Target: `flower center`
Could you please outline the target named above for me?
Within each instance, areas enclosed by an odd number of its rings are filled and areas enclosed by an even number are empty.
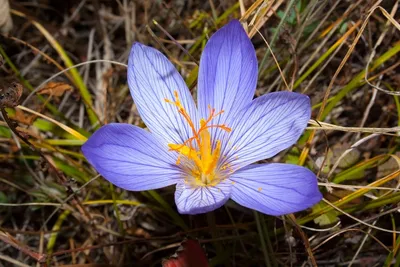
[[[217,113],[209,105],[209,115],[207,119],[200,119],[198,130],[197,131],[194,123],[185,109],[182,105],[179,99],[178,92],[174,90],[174,100],[165,99],[165,101],[177,107],[178,111],[189,125],[194,135],[188,139],[182,144],[168,144],[171,151],[177,151],[179,154],[176,164],[181,164],[181,157],[183,156],[186,163],[184,167],[186,167],[190,175],[195,178],[195,184],[200,185],[216,185],[221,179],[221,173],[217,170],[220,157],[221,147],[221,140],[216,140],[214,148],[212,145],[211,135],[209,129],[212,128],[219,128],[227,132],[231,132],[231,129],[224,124],[216,125],[212,125],[211,122],[214,118],[220,115],[225,111],[222,110]]]

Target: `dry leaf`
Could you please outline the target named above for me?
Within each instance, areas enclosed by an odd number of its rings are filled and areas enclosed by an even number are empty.
[[[68,84],[61,82],[48,82],[43,88],[38,91],[38,94],[45,94],[58,97],[63,95],[66,91],[73,90],[72,86],[71,86]]]
[[[15,109],[15,114],[13,116],[9,116],[14,120],[17,121],[23,124],[30,125],[32,122],[36,117],[37,116],[31,115],[26,115],[23,111],[19,109]]]

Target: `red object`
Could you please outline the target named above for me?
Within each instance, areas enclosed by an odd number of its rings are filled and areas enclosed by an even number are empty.
[[[177,250],[174,255],[173,255],[168,259],[163,260],[162,265],[164,267],[208,267],[208,260],[206,256],[204,251],[196,240],[190,239],[185,239]]]

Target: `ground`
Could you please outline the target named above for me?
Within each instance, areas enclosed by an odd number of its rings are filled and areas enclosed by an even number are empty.
[[[400,248],[398,204],[400,198],[399,169],[400,77],[400,47],[399,2],[391,0],[383,1],[276,0],[270,1],[200,1],[58,0],[10,1],[13,27],[11,31],[3,27],[0,48],[2,58],[0,100],[3,117],[0,123],[0,266],[146,266],[158,266],[181,246],[177,261],[194,261],[201,267],[207,259],[210,266],[400,266]],[[145,127],[130,96],[127,84],[126,65],[130,48],[134,40],[155,47],[164,53],[178,68],[192,92],[196,92],[197,64],[207,39],[232,19],[239,19],[246,29],[256,50],[259,64],[259,77],[256,96],[275,91],[293,91],[309,95],[313,106],[309,126],[296,145],[267,161],[292,163],[305,166],[317,174],[324,200],[311,209],[280,217],[267,216],[239,206],[231,202],[212,213],[192,216],[178,214],[173,199],[174,187],[144,192],[129,192],[113,186],[97,173],[83,157],[80,147],[99,126],[112,122],[123,122]]]

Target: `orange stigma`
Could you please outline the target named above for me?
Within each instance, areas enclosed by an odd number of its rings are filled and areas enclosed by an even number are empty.
[[[212,147],[212,142],[209,128],[219,128],[227,132],[231,132],[231,128],[224,124],[216,125],[210,124],[213,119],[222,114],[224,111],[217,112],[209,106],[209,115],[207,119],[200,119],[198,130],[196,130],[196,126],[183,106],[179,99],[178,92],[174,91],[175,100],[173,101],[165,98],[165,101],[177,107],[178,111],[183,117],[190,127],[194,135],[188,139],[182,144],[168,144],[170,150],[178,152],[179,154],[176,164],[181,164],[181,155],[195,164],[189,164],[190,168],[190,173],[195,179],[195,185],[216,185],[221,179],[221,178],[217,169],[220,157],[221,149],[221,143],[220,139],[215,142],[215,147]]]

